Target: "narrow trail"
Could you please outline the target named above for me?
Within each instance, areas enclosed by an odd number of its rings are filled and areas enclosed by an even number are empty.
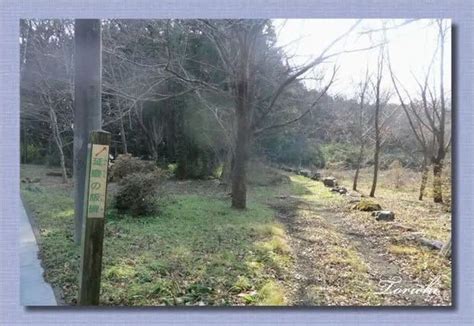
[[[376,286],[380,287],[379,284],[382,280],[394,280],[401,279],[401,282],[398,286],[402,288],[416,288],[417,284],[413,282],[407,281],[408,277],[402,273],[398,265],[388,258],[383,247],[380,247],[374,239],[358,232],[350,227],[351,223],[344,223],[344,215],[340,213],[332,215],[332,218],[325,216],[327,222],[331,223],[352,245],[359,253],[368,267],[369,278]],[[385,296],[384,300],[384,304],[393,305],[391,304],[423,305],[424,301],[422,295],[415,295],[407,296],[397,295],[395,296]]]
[[[346,207],[332,207],[323,201],[313,200],[309,201],[297,196],[289,196],[273,206],[276,210],[279,221],[285,225],[289,237],[288,241],[292,249],[295,266],[291,276],[289,295],[290,305],[357,305],[361,303],[357,298],[364,295],[364,292],[371,291],[381,305],[424,305],[423,295],[383,294],[376,293],[384,290],[380,281],[399,280],[398,288],[416,288],[416,284],[412,283],[407,276],[402,273],[397,263],[386,254],[386,249],[378,243],[377,238],[385,235],[369,235],[361,233],[346,220],[351,218]],[[331,254],[323,251],[331,244],[350,248],[368,269],[364,271],[352,271],[360,274],[366,281],[365,286],[356,289],[356,293],[347,292],[347,301],[340,303],[335,299],[331,302],[331,296],[324,293],[330,283],[337,283],[338,274],[337,270],[332,275],[328,275],[326,265],[331,263],[327,257]],[[322,239],[317,234],[328,230],[334,233],[334,238]]]
[[[291,276],[293,286],[289,295],[291,304],[296,305],[311,305],[315,304],[313,299],[306,291],[309,285],[316,284],[322,281],[321,276],[317,267],[314,263],[315,259],[314,251],[318,249],[315,241],[311,239],[311,233],[315,227],[316,220],[312,221],[305,219],[297,213],[297,206],[305,202],[295,201],[291,203],[293,207],[287,205],[283,206],[276,206],[278,219],[285,225],[289,235],[289,244],[292,249],[295,261],[295,268]]]

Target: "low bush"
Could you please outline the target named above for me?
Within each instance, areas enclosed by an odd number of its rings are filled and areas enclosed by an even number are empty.
[[[362,211],[366,211],[370,212],[374,211],[378,211],[382,210],[381,206],[377,203],[370,200],[364,199],[363,199],[353,207],[353,209]]]
[[[341,169],[352,169],[356,168],[357,164],[357,160],[359,153],[359,147],[348,144],[332,143],[321,145],[321,150],[325,159],[326,164],[326,168]]]
[[[43,149],[36,145],[32,144],[28,144],[24,149],[23,146],[21,151],[22,155],[22,160],[24,163],[35,164],[44,164],[46,161],[46,155],[44,149]]]
[[[263,136],[253,145],[253,155],[265,157],[268,160],[275,163],[291,166],[323,168],[325,165],[325,159],[319,145],[312,140],[309,139],[301,133],[295,133],[286,131],[279,134],[270,134]]]
[[[129,154],[119,154],[111,166],[109,175],[110,181],[119,181],[129,175],[135,173],[147,173],[159,171],[159,169],[153,161],[142,160]]]
[[[115,198],[115,207],[121,212],[129,213],[133,216],[138,216],[149,215],[157,212],[158,208],[158,202],[157,193],[158,187],[163,176],[163,174],[158,171],[152,172],[137,172],[128,175],[121,179]]]

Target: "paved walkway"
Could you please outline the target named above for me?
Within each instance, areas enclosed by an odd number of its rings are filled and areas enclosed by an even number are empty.
[[[34,234],[27,215],[23,206],[21,207],[20,222],[20,301],[23,306],[50,306],[57,305],[53,291],[50,285],[46,283],[43,277],[43,269],[38,258],[38,248]]]

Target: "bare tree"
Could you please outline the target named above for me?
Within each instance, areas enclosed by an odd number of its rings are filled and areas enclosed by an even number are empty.
[[[370,197],[375,197],[376,188],[377,186],[379,166],[380,154],[381,149],[382,145],[382,130],[383,126],[388,119],[385,119],[383,123],[381,120],[384,113],[383,111],[388,101],[389,97],[388,93],[384,94],[381,84],[383,79],[384,61],[384,56],[385,48],[381,46],[379,53],[377,64],[377,70],[375,78],[375,81],[372,86],[373,88],[375,100],[374,107],[374,128],[375,136],[374,143],[375,141],[374,152],[374,164],[373,177],[371,189],[370,193]]]
[[[400,102],[400,104],[407,118],[411,130],[414,136],[422,154],[422,174],[419,191],[419,200],[423,200],[425,192],[428,175],[428,164],[434,144],[434,135],[428,127],[427,129],[427,122],[423,115],[424,113],[423,105],[419,102],[414,102],[411,98],[410,94],[403,87],[394,74],[389,60],[389,68],[393,85]],[[408,104],[404,101],[401,89],[402,87],[409,100]],[[427,78],[425,81],[425,87],[427,84]]]
[[[162,63],[147,66],[147,70],[156,70],[182,84],[186,84],[192,92],[213,92],[233,102],[234,128],[235,134],[228,138],[234,139],[234,146],[231,146],[232,204],[234,208],[242,209],[246,207],[246,173],[251,144],[254,138],[267,131],[286,127],[298,122],[314,110],[318,101],[326,92],[333,82],[337,69],[335,68],[328,83],[313,102],[301,111],[295,112],[294,116],[284,121],[270,119],[271,115],[280,109],[279,100],[285,92],[305,74],[333,57],[343,53],[367,50],[376,46],[360,49],[329,52],[333,47],[353,31],[359,23],[357,22],[325,48],[317,57],[306,64],[298,67],[287,66],[287,70],[274,78],[267,78],[262,70],[262,65],[275,49],[266,45],[270,21],[266,20],[200,20],[198,24],[173,20],[165,23],[169,26],[181,26],[185,33],[184,40],[180,49],[173,48],[174,38],[169,36],[170,27],[164,29],[163,34],[167,40],[166,46],[168,59],[164,67]],[[187,43],[188,35],[205,35],[213,46],[219,62],[199,62],[189,56]],[[188,60],[202,66],[204,71],[218,73],[224,77],[220,79],[214,79],[196,75],[194,70],[186,68]]]
[[[176,82],[176,76],[170,74],[167,68],[170,63],[170,57],[176,57],[176,61],[181,61],[187,58],[177,50],[170,53],[167,34],[171,20],[155,20],[151,21],[133,20],[107,20],[104,24],[104,64],[103,93],[107,96],[109,103],[108,115],[103,116],[104,126],[115,125],[119,127],[123,153],[128,153],[127,138],[124,121],[126,117],[135,119],[140,129],[145,135],[149,149],[154,159],[158,159],[158,147],[163,140],[163,127],[156,116],[144,120],[144,104],[156,104],[192,93],[196,89],[196,85],[189,85],[183,82]],[[181,86],[176,88],[171,87],[172,84]]]
[[[428,164],[430,160],[433,165],[433,201],[439,203],[443,202],[441,176],[445,157],[451,143],[451,138],[446,139],[448,132],[446,129],[448,123],[447,119],[448,109],[445,98],[444,81],[444,50],[448,28],[444,24],[442,20],[436,20],[438,31],[438,46],[434,53],[429,65],[423,83],[415,78],[419,88],[418,98],[414,99],[398,79],[389,65],[393,85],[409,123],[411,129],[420,148],[423,155],[422,174],[419,196],[420,201],[424,195],[428,174]],[[430,77],[432,77],[433,66],[439,52],[440,72],[440,83],[438,92],[433,84],[430,87]],[[408,98],[408,103],[404,98]]]
[[[144,111],[143,105],[144,104],[140,103],[137,110],[135,111],[138,123],[141,129],[144,133],[148,142],[148,146],[151,153],[152,159],[156,161],[158,158],[158,148],[163,140],[163,126],[157,122],[155,117],[149,118],[145,120],[143,111]]]
[[[439,103],[432,91],[430,92],[431,104],[434,114],[435,115],[427,115],[431,127],[435,133],[436,145],[431,161],[433,164],[433,173],[434,177],[433,184],[433,198],[435,203],[443,203],[442,184],[442,180],[441,179],[444,161],[446,154],[451,143],[451,137],[446,141],[446,124],[447,108],[445,96],[444,81],[444,55],[446,38],[449,28],[443,21],[442,19],[438,19],[436,22],[438,26],[439,39],[440,57],[439,67],[440,71],[439,90]],[[427,95],[425,91],[423,94],[423,104],[427,111]]]
[[[58,154],[63,181],[67,183],[66,161],[64,151],[64,133],[70,130],[72,119],[72,81],[69,74],[72,63],[72,55],[70,47],[72,29],[70,24],[52,20],[37,21],[33,20],[23,20],[23,26],[27,37],[21,38],[24,43],[21,64],[21,76],[22,80],[21,87],[23,93],[22,100],[22,119],[41,121],[47,123]]]
[[[358,179],[363,158],[364,158],[364,151],[367,141],[367,137],[369,132],[372,128],[367,128],[367,114],[365,106],[366,106],[366,99],[368,88],[370,81],[370,77],[367,69],[364,81],[360,85],[360,91],[358,97],[359,102],[356,120],[355,136],[359,144],[359,153],[357,158],[356,169],[354,176],[353,183],[353,190],[356,191],[357,189]]]
[[[313,110],[317,102],[327,90],[333,82],[337,69],[334,69],[331,79],[318,97],[307,109],[286,121],[280,121],[268,124],[270,115],[278,106],[278,100],[285,91],[304,74],[328,59],[341,53],[329,53],[333,46],[348,35],[359,23],[354,24],[349,30],[337,38],[317,57],[301,67],[290,67],[282,81],[274,87],[270,95],[263,101],[258,99],[259,89],[256,84],[259,59],[266,55],[258,46],[258,41],[261,36],[267,22],[258,20],[253,21],[245,20],[230,20],[217,23],[209,21],[202,21],[207,34],[214,44],[224,68],[228,75],[232,89],[232,95],[235,105],[235,128],[236,132],[232,170],[232,207],[240,209],[246,208],[246,173],[250,147],[253,138],[266,131],[288,126],[302,119]],[[202,83],[185,76],[180,76],[181,79],[196,83]],[[210,89],[217,89],[213,85]]]

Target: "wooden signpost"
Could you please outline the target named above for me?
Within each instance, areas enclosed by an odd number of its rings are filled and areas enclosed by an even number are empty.
[[[111,134],[104,131],[91,131],[90,138],[88,152],[85,189],[84,194],[84,204],[81,247],[82,245],[80,273],[79,296],[78,305],[98,305],[99,301],[102,258],[103,239],[104,233],[104,220],[106,208],[107,184],[107,171],[109,155],[109,147],[111,140]]]

